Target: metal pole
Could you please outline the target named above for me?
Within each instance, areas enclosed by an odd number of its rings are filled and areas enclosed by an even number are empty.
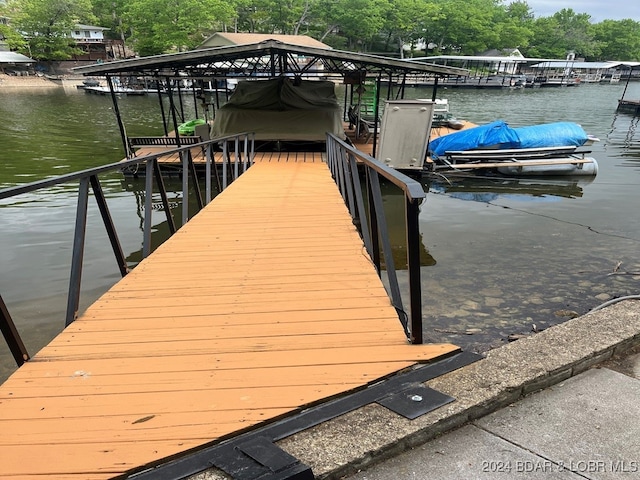
[[[212,153],[212,143],[208,143],[205,149],[205,200],[206,204],[209,204],[212,198],[211,178],[212,164],[214,160]]]
[[[374,128],[372,156],[375,158],[377,153],[377,149],[379,126],[378,128],[379,123],[378,121],[379,115],[380,101],[381,79],[381,72],[376,81],[376,96],[374,112]],[[391,87],[389,84],[389,90]],[[390,81],[391,84],[391,78]]]
[[[239,139],[240,138],[236,137],[234,143],[234,180],[238,179],[239,173]]]
[[[629,86],[629,82],[631,78],[631,75],[633,71],[633,67],[630,67],[629,71],[625,85],[622,96],[620,100],[624,100],[628,86]]]
[[[71,270],[65,326],[70,325],[77,317],[79,306],[80,291],[84,248],[86,233],[87,216],[89,185],[89,180],[86,176],[80,179],[77,207]]]
[[[145,203],[143,237],[143,258],[148,257],[151,252],[151,232],[152,212],[153,204],[152,206],[153,184],[153,172],[154,162],[150,161],[146,161],[145,182]]]
[[[409,283],[411,319],[410,340],[412,344],[423,344],[421,283],[420,264],[420,250],[419,246],[420,242],[419,221],[419,203],[406,198],[406,213],[407,256]]]
[[[178,121],[177,123],[175,104],[173,100],[173,93],[171,88],[171,84],[169,79],[167,79],[167,90],[169,98],[170,109],[173,123],[174,133],[177,139],[177,146],[180,146],[180,142],[178,128]]]
[[[124,277],[129,271],[125,257],[119,241],[115,227],[106,202],[104,194],[97,176],[93,175],[90,178],[91,186],[107,232],[121,275]]]
[[[0,296],[0,329],[14,358],[18,367],[22,365],[31,358],[30,357],[18,332],[1,295]]]
[[[227,168],[228,154],[229,154],[228,149],[228,140],[223,140],[222,159],[222,190],[226,189],[227,185],[228,167]]]
[[[160,77],[157,77],[156,83],[157,87],[157,91],[162,120],[163,123],[164,135],[168,136],[167,120],[162,99],[162,94],[161,90]],[[171,91],[167,84],[169,83],[168,79],[164,79],[167,85],[167,91],[168,95],[171,95]]]
[[[131,150],[127,141],[127,137],[126,132],[121,116],[117,100],[117,96],[114,90],[112,78],[109,74],[106,77],[110,92],[113,106],[117,121],[119,130],[121,135],[121,139],[123,144],[124,152],[126,158],[130,158],[132,154]]]
[[[171,235],[173,235],[176,231],[175,223],[173,217],[168,200],[166,189],[162,175],[158,165],[157,158],[153,158],[153,169],[155,176],[156,183],[158,187],[161,197],[166,216],[169,229]]]
[[[188,199],[189,195],[189,156],[187,150],[183,150],[180,152],[182,167],[182,217],[181,226],[183,226],[188,222],[189,216],[189,203]]]
[[[194,193],[195,194],[198,210],[201,210],[204,206],[199,183],[195,166],[190,147],[186,152],[188,157],[189,171],[190,175],[192,176]]]

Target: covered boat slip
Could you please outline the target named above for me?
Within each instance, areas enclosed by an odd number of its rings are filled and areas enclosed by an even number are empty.
[[[213,126],[212,137],[254,132],[258,141],[324,142],[327,132],[340,135],[345,113],[358,96],[366,81],[376,83],[376,93],[374,113],[375,129],[381,113],[383,82],[387,85],[386,100],[396,99],[403,97],[406,77],[411,74],[431,75],[434,79],[451,75],[463,76],[469,73],[463,69],[331,49],[288,44],[275,40],[266,40],[259,43],[200,49],[187,52],[98,64],[76,68],[75,72],[87,75],[105,75],[109,84],[121,76],[150,79],[158,86],[161,114],[165,136],[178,129],[181,124],[195,118],[202,118]],[[239,82],[236,88],[241,94],[245,84],[264,83],[268,96],[251,92],[243,98],[230,100],[227,107],[218,92],[211,93],[210,85],[229,79]],[[132,153],[125,127],[126,120],[120,117],[117,96],[112,95],[127,157],[131,159]],[[327,87],[336,88],[342,84],[346,90],[345,105],[338,105],[334,91],[328,92]],[[193,106],[185,109],[184,98],[194,98]],[[372,138],[374,157],[376,150],[376,134]],[[275,85],[280,91],[273,92]],[[291,150],[301,150],[292,146]]]
[[[31,360],[21,367],[0,388],[0,423],[3,433],[0,449],[0,478],[102,479],[124,475],[189,450],[216,443],[328,399],[363,387],[421,362],[428,362],[459,351],[450,344],[408,345],[401,324],[326,165],[318,153],[302,161],[270,155],[260,158],[251,168],[104,295]]]

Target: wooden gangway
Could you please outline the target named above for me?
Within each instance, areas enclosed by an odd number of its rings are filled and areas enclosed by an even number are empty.
[[[363,387],[420,362],[428,362],[459,350],[451,344],[409,345],[401,325],[321,154],[273,154],[256,154],[256,164],[113,287],[0,387],[0,479],[99,479],[116,477],[199,446],[228,438],[319,402]]]

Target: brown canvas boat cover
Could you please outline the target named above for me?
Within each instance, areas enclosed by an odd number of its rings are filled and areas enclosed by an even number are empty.
[[[239,82],[233,94],[225,105],[221,107],[216,116],[213,127],[213,136],[221,136],[254,131],[258,140],[324,141],[328,132],[344,137],[341,111],[335,92],[335,86],[333,82],[321,80],[307,80],[285,77],[275,79],[243,81]]]

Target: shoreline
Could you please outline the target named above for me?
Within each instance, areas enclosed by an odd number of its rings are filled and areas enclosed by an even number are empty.
[[[86,77],[74,76],[63,77],[59,79],[51,79],[44,76],[13,76],[4,74],[0,74],[0,91],[7,90],[27,89],[36,88],[62,88],[70,86],[82,85],[82,82]]]

